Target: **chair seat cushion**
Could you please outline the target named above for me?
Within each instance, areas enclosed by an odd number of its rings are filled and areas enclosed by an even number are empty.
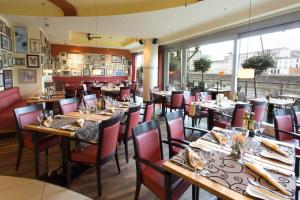
[[[60,144],[62,138],[56,135],[48,135],[44,137],[39,139],[38,146],[39,144],[39,152],[45,151],[45,150],[58,144]],[[31,134],[24,134],[23,141],[24,141],[24,145],[25,147],[33,150],[34,148],[33,140],[32,139]]]
[[[97,153],[97,145],[90,145],[81,151],[72,150],[71,153],[71,160],[74,161],[84,163],[90,163],[94,164],[96,163]]]
[[[182,149],[182,148],[174,146],[173,146],[171,150],[172,150],[172,155],[175,155],[179,153]]]
[[[146,167],[142,172],[142,181],[145,186],[150,190],[158,197],[161,199],[165,199],[165,179],[164,175],[163,175],[152,168],[148,167]],[[172,194],[171,199],[174,200],[179,199],[182,195],[190,186],[188,182],[174,176],[172,176],[172,184],[171,188],[172,190]],[[162,160],[155,163],[155,164],[161,167],[162,167],[162,163],[166,161]]]
[[[214,122],[214,126],[222,128],[226,128],[226,127],[231,125],[231,122],[226,120],[220,120],[222,119],[218,120],[215,120]]]

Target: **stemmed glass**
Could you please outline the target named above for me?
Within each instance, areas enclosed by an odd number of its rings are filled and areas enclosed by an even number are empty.
[[[79,108],[79,113],[82,114],[85,112],[85,106],[84,105],[80,105]]]
[[[44,115],[45,114],[41,113],[37,116],[37,120],[39,121],[39,128],[43,127],[42,126],[42,123],[44,119]]]
[[[212,155],[212,150],[210,149],[206,149],[202,151],[201,151],[203,159],[205,166],[209,164],[209,161]],[[210,174],[210,173],[207,169],[203,168],[202,172],[201,170],[201,175],[204,176],[206,176]]]

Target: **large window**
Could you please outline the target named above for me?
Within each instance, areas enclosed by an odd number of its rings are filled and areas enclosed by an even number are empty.
[[[169,84],[174,86],[177,87],[181,87],[182,81],[182,50],[176,50],[178,51],[173,51],[169,52],[168,56],[169,70]]]

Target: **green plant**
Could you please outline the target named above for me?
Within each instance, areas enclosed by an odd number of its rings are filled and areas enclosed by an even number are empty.
[[[263,55],[259,55],[248,58],[243,62],[242,67],[246,69],[254,69],[255,74],[254,75],[254,83],[255,97],[257,97],[257,91],[256,82],[256,78],[259,76],[269,68],[275,68],[277,63],[271,55],[267,55],[265,54]]]
[[[208,57],[202,57],[199,59],[194,61],[194,70],[195,72],[199,72],[203,73],[201,75],[202,84],[203,83],[204,75],[205,72],[208,71],[211,66],[212,62]]]

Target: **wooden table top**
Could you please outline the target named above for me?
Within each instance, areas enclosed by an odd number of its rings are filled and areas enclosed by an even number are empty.
[[[31,98],[27,100],[26,101],[27,104],[32,104],[41,103],[45,103],[56,102],[60,101],[60,100],[65,98],[65,96],[54,96],[49,99],[45,98],[36,99],[34,98]]]
[[[159,91],[157,92],[153,92],[153,94],[160,96],[169,96],[173,93],[170,91]]]
[[[195,176],[195,172],[189,170],[174,163],[170,161],[163,162],[163,168],[173,174],[186,180],[187,180],[197,187],[204,189],[222,199],[228,199],[237,200],[235,199],[245,200],[252,199],[226,187],[218,183],[208,179],[202,176]],[[286,172],[293,173],[293,167],[280,163],[276,161],[265,158],[257,157],[259,156],[251,155],[246,153],[244,160],[248,161],[255,160],[259,164],[265,167],[269,166]],[[202,144],[207,148],[211,148],[212,150],[219,151],[225,153],[230,153],[229,148],[223,147],[217,144],[204,140],[200,138]],[[284,145],[293,147],[292,145],[275,141],[280,144],[284,144]]]

